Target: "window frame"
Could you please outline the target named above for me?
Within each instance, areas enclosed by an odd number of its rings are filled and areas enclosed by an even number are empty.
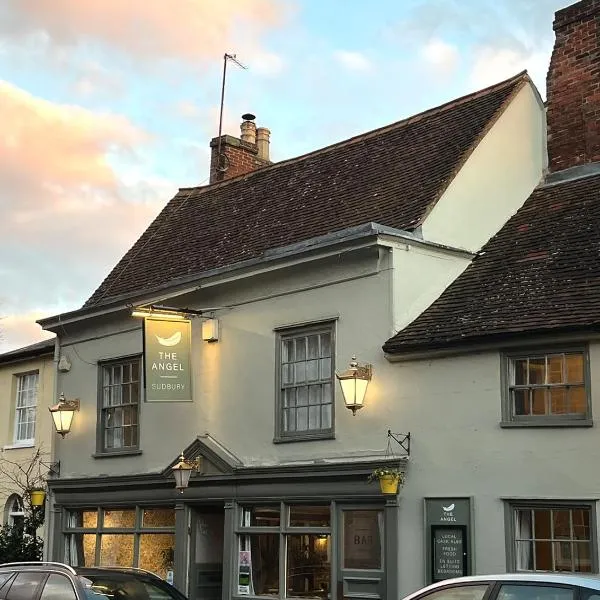
[[[591,392],[591,376],[588,344],[574,344],[576,345],[542,346],[534,346],[501,352],[501,427],[593,427]],[[583,357],[583,385],[586,397],[586,413],[580,416],[572,415],[514,415],[511,396],[512,378],[512,372],[514,361],[520,358],[530,358],[536,356],[545,356],[565,353],[581,353]]]
[[[596,505],[596,500],[536,500],[520,500],[506,500],[504,509],[505,525],[505,539],[506,567],[508,573],[548,573],[569,574],[594,575],[599,573],[598,541]],[[562,510],[571,509],[569,510],[585,509],[590,511],[590,544],[591,572],[577,571],[550,571],[517,569],[515,543],[516,545],[515,517],[516,510],[547,510],[551,509]]]
[[[277,596],[253,594],[244,597],[251,598],[268,598],[281,600],[287,598],[297,600],[299,596],[287,596],[287,592],[282,593],[282,581],[284,591],[287,587],[288,574],[287,565],[288,537],[298,535],[321,535],[328,536],[329,544],[334,544],[336,503],[330,500],[316,499],[312,501],[288,499],[280,501],[253,500],[249,499],[235,503],[234,516],[234,541],[232,545],[232,551],[235,557],[233,561],[237,573],[242,538],[254,534],[271,534],[279,537],[278,554],[279,563],[278,570],[279,593]],[[290,526],[291,507],[303,506],[328,506],[330,513],[329,526]],[[244,525],[243,521],[244,511],[248,509],[279,506],[279,526]],[[337,555],[332,550],[329,573],[330,585],[334,585],[335,560],[337,560]],[[235,598],[241,597],[237,590],[237,582],[235,578],[231,581],[230,595]]]
[[[34,369],[30,371],[15,374],[16,382],[14,393],[14,409],[13,432],[13,447],[30,446],[35,445],[35,440],[39,399],[40,375],[39,369]],[[19,394],[23,392],[21,388],[21,384],[27,377],[36,375],[35,398],[35,404],[32,406],[18,407]],[[19,423],[19,417],[22,411],[26,411],[31,408],[35,408],[35,416],[33,422],[33,437],[25,439],[18,439]]]
[[[278,443],[335,439],[335,420],[336,388],[335,383],[337,323],[337,319],[325,319],[304,324],[299,324],[275,329],[275,341],[276,345],[275,358],[275,430],[273,442]],[[329,333],[331,337],[331,384],[332,388],[331,407],[331,427],[326,429],[312,430],[297,432],[285,432],[283,424],[283,402],[281,373],[282,369],[282,348],[284,340],[292,338],[311,335],[317,333]]]
[[[66,563],[70,557],[70,536],[79,534],[86,535],[93,535],[95,540],[94,555],[94,566],[101,565],[102,547],[102,536],[113,535],[133,535],[133,568],[139,568],[140,559],[141,535],[172,535],[176,545],[176,525],[168,526],[162,526],[144,525],[144,514],[145,510],[162,509],[176,511],[175,505],[158,503],[149,504],[101,505],[95,506],[87,505],[64,507],[62,514],[63,521],[61,541],[63,557]],[[106,512],[130,511],[135,513],[133,525],[129,526],[112,527],[105,524]],[[72,514],[81,511],[96,512],[96,526],[82,526],[72,525],[70,521]]]
[[[97,415],[96,438],[96,452],[93,456],[98,458],[134,454],[141,454],[141,406],[145,388],[143,357],[139,352],[135,354],[122,356],[121,357],[98,361],[97,366]],[[135,361],[138,360],[139,376],[139,394],[137,406],[137,445],[118,448],[106,448],[104,442],[104,435],[105,431],[103,417],[103,378],[104,368]]]

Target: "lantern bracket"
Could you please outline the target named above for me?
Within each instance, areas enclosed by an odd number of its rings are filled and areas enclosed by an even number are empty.
[[[400,455],[403,456],[410,457],[410,448],[411,436],[410,432],[406,433],[395,433],[388,429],[387,435],[388,439],[386,454],[394,455],[392,448],[392,440],[403,450],[403,454]]]

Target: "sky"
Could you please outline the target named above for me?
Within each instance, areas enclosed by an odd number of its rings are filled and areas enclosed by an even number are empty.
[[[80,307],[180,187],[207,184],[210,138],[217,136],[223,53],[233,53],[248,69],[228,66],[223,133],[239,136],[240,115],[249,111],[257,116],[257,125],[271,129],[271,158],[275,161],[296,156],[401,119],[502,80],[526,69],[545,98],[545,78],[554,39],[552,28],[553,12],[573,2],[569,0],[126,0],[0,0],[0,353],[49,337],[34,321]]]

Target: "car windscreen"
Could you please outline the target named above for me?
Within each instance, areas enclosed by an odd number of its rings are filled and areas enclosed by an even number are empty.
[[[159,580],[119,573],[114,574],[104,573],[86,573],[81,576],[87,600],[186,600],[173,587]]]

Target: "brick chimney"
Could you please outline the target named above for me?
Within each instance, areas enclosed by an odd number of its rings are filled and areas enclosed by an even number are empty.
[[[221,135],[220,142],[218,137],[212,139],[210,143],[211,151],[210,184],[245,174],[270,164],[269,153],[269,145],[270,131],[265,128],[257,128],[254,121],[255,116],[249,113],[242,116],[240,139],[229,135]]]
[[[600,160],[600,0],[583,0],[555,13],[554,28],[556,38],[547,78],[547,96],[548,150],[550,171],[556,171]]]

